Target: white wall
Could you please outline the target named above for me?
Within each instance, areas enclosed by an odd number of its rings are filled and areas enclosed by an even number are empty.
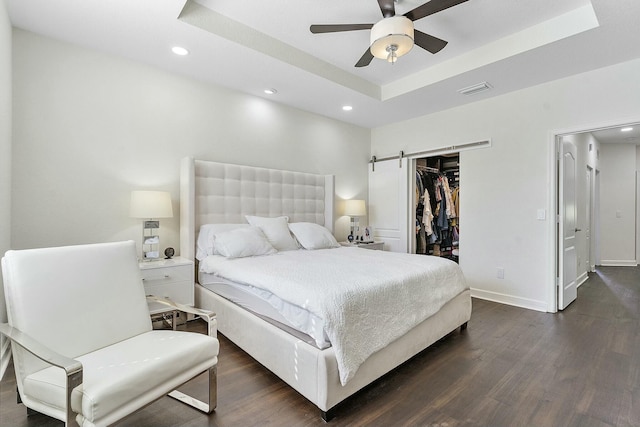
[[[600,208],[601,234],[600,250],[601,256],[601,265],[615,265],[619,266],[636,265],[636,255],[635,251],[636,239],[635,225],[636,221],[636,146],[631,144],[602,144],[600,153],[601,177]]]
[[[161,221],[161,249],[168,246],[179,249],[179,161],[187,155],[210,160],[335,175],[337,197],[366,199],[370,130],[358,127],[215,86],[192,80],[130,61],[14,29],[14,69],[13,246],[20,248],[132,239],[139,240],[142,222],[128,217],[130,191],[134,189],[158,189],[171,191],[175,218]],[[336,227],[337,238],[347,238],[348,218],[342,217]]]
[[[541,310],[552,310],[554,305],[554,222],[551,214],[554,208],[552,180],[554,164],[551,160],[553,132],[588,129],[607,121],[630,122],[640,114],[640,97],[629,95],[640,93],[640,59],[563,79],[445,111],[373,129],[371,154],[380,157],[397,154],[401,149],[408,153],[488,139],[492,140],[492,148],[461,152],[461,221],[460,252],[461,265],[476,296]],[[537,209],[546,209],[546,221],[536,220]],[[500,85],[500,76],[487,76],[487,80],[494,85]],[[504,268],[505,279],[496,279],[496,267]]]
[[[11,164],[12,92],[11,84],[12,74],[12,60],[11,56],[12,48],[12,31],[4,0],[0,0],[0,256],[6,252],[11,246],[10,234],[11,216]],[[0,378],[1,378],[9,358],[8,348],[5,343],[5,337],[0,335]],[[7,321],[2,280],[0,276],[0,323]]]

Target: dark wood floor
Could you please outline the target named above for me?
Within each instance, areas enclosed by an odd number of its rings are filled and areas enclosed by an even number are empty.
[[[420,426],[441,427],[488,426],[640,426],[640,268],[600,268],[578,291],[578,300],[560,314],[541,313],[474,299],[473,315],[467,331],[454,333],[339,406],[329,426]],[[325,426],[315,407],[223,337],[220,337],[221,351],[218,370],[219,386],[218,410],[209,417],[166,397],[120,422],[122,426]],[[27,417],[24,406],[15,404],[15,380],[11,370],[0,383],[0,426],[27,426],[62,425],[57,421],[39,415]],[[191,391],[203,391],[204,380],[199,378],[186,386]]]

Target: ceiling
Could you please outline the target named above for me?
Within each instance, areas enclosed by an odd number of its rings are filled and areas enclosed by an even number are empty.
[[[591,132],[598,141],[602,143],[622,143],[640,145],[640,122],[626,126],[603,129]]]
[[[176,73],[368,128],[385,125],[640,57],[640,2],[636,0],[472,0],[414,22],[417,29],[449,41],[448,45],[435,55],[416,46],[393,65],[375,58],[369,67],[353,67],[369,45],[369,30],[313,35],[309,30],[310,24],[374,23],[383,18],[377,0],[107,0],[7,0],[10,19],[15,27],[57,39],[139,61]],[[457,90],[485,81],[491,85],[490,90],[472,95],[461,95]],[[399,15],[425,2],[420,0],[397,0],[395,12]],[[170,49],[177,44],[191,51],[188,56],[175,56]],[[276,95],[265,95],[265,88],[276,88]],[[342,111],[342,105],[352,105],[353,111]]]

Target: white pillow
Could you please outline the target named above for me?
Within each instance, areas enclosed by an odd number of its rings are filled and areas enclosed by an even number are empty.
[[[248,224],[240,224],[225,223],[221,224],[205,224],[201,226],[199,231],[196,248],[196,259],[201,261],[208,256],[215,254],[214,239],[215,234],[233,230],[239,228],[247,228],[251,226]]]
[[[248,227],[246,228],[238,228],[228,231],[218,233],[214,235],[214,241],[216,252],[225,257],[230,258],[235,258],[264,255],[272,254],[277,252],[271,244],[267,240],[262,231],[257,227]]]
[[[340,247],[340,245],[328,229],[318,224],[306,222],[300,222],[296,223],[290,223],[289,228],[303,248],[309,250],[332,248]]]
[[[287,225],[288,221],[288,217],[284,216],[272,218],[252,216],[247,215],[246,218],[249,224],[259,227],[273,247],[279,251],[298,250],[298,246]]]

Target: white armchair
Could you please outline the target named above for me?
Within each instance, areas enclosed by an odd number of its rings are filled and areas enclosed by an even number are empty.
[[[123,242],[40,249],[8,251],[2,261],[8,323],[0,325],[0,331],[11,340],[16,379],[21,400],[28,408],[61,420],[67,425],[96,426],[109,425],[167,394],[208,413],[216,407],[216,369],[219,344],[216,338],[215,318],[210,313],[182,306],[176,308],[198,313],[209,321],[209,335],[169,330],[152,330],[147,302],[136,258],[135,243]],[[209,378],[209,398],[203,402],[173,390],[206,370]]]

